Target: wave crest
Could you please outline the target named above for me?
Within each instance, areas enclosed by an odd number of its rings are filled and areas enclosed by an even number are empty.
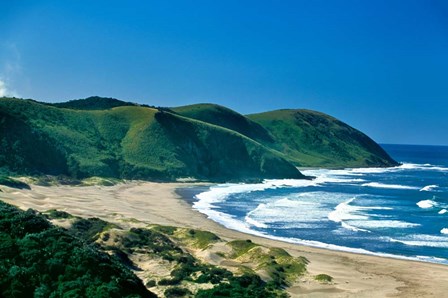
[[[416,206],[417,204],[420,208],[425,209],[431,208],[437,206],[438,204],[438,203],[432,200],[422,200],[416,203]]]
[[[410,189],[408,190],[419,189],[416,187],[403,185],[393,184],[386,184],[375,182],[368,182],[370,183],[366,183],[362,184],[362,186],[367,187],[379,188],[392,189]]]
[[[428,185],[420,189],[420,191],[432,191],[436,188],[438,188],[438,185]]]

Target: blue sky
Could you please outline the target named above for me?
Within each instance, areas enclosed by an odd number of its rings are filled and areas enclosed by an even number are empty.
[[[448,144],[448,2],[424,0],[418,1],[218,1],[61,1],[3,1],[0,21],[0,94],[11,94],[26,98],[55,102],[97,95],[161,106],[174,106],[202,102],[212,102],[227,106],[244,114],[283,108],[304,108],[318,110],[334,116],[361,130],[379,142],[413,144]]]

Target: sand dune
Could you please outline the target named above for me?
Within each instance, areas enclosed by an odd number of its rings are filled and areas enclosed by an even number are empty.
[[[445,297],[448,292],[448,266],[442,265],[341,252],[320,249],[296,245],[249,235],[227,229],[209,220],[203,215],[195,211],[175,193],[176,188],[185,187],[185,184],[173,183],[130,182],[113,186],[87,186],[83,187],[63,186],[42,187],[33,185],[31,190],[17,190],[1,186],[0,199],[24,209],[32,208],[41,211],[52,209],[59,209],[80,217],[96,217],[125,226],[136,226],[150,223],[194,228],[208,230],[227,240],[240,239],[248,239],[266,246],[274,246],[284,248],[293,256],[304,256],[310,260],[308,267],[309,273],[287,290],[294,297]],[[334,279],[333,284],[320,284],[311,277],[321,273],[331,275]]]

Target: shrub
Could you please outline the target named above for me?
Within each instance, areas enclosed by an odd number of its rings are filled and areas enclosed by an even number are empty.
[[[325,282],[329,283],[332,282],[333,279],[334,278],[326,274],[319,274],[314,277],[315,279],[316,280],[320,282]]]
[[[191,294],[191,292],[187,289],[179,287],[170,287],[164,291],[164,293],[167,298],[176,297],[183,297],[186,295]]]

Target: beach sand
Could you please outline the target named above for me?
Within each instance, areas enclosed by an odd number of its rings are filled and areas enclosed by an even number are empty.
[[[292,297],[434,297],[448,297],[448,266],[443,265],[326,250],[287,243],[254,236],[227,229],[208,219],[202,214],[192,209],[190,205],[176,194],[176,189],[189,185],[177,183],[130,182],[112,186],[87,186],[83,187],[63,186],[42,187],[33,185],[31,190],[19,190],[1,186],[0,199],[24,209],[32,208],[42,212],[51,209],[62,210],[81,217],[96,217],[122,225],[156,224],[186,227],[211,231],[226,240],[241,239],[249,239],[263,245],[285,248],[292,256],[305,256],[310,261],[307,274],[287,290]],[[335,278],[331,284],[322,284],[316,281],[312,277],[323,272]]]

